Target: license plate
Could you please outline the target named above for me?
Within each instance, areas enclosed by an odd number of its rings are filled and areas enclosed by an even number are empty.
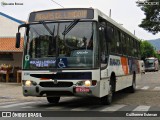
[[[76,92],[89,92],[91,90],[87,87],[76,87]]]

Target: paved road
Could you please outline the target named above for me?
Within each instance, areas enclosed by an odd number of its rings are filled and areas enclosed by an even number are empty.
[[[92,114],[96,111],[101,114],[104,115],[103,113],[108,113],[108,111],[114,113],[122,111],[126,113],[131,113],[137,111],[150,112],[154,111],[154,113],[159,111],[159,115],[160,113],[160,106],[159,102],[160,98],[160,72],[146,72],[148,73],[142,75],[142,79],[139,81],[137,81],[137,89],[136,93],[132,94],[123,92],[123,91],[116,93],[112,105],[108,105],[104,106],[102,105],[98,105],[95,99],[87,98],[67,97],[61,98],[60,102],[58,105],[48,104],[48,103],[45,98],[34,98],[30,97],[26,98],[22,96],[21,91],[21,86],[16,84],[6,84],[4,83],[0,84],[0,91],[1,89],[0,96],[0,102],[1,100],[0,107],[0,111],[52,111],[68,111],[64,114],[69,115],[67,112],[81,111],[82,113],[85,112],[92,111],[93,113],[90,113],[94,116],[96,114]],[[6,90],[6,86],[7,88],[9,90]],[[153,118],[151,119],[155,119],[157,118]],[[15,93],[17,94],[12,94]]]

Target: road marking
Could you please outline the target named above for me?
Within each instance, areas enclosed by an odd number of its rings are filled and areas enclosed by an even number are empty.
[[[127,106],[125,105],[112,105],[112,106],[105,108],[99,111],[113,111],[111,112],[119,110],[121,108]]]
[[[136,107],[133,111],[148,111],[150,108],[150,106],[142,106],[144,105]]]
[[[149,89],[149,86],[145,86],[140,89],[145,90]]]
[[[1,106],[4,105],[16,103],[18,102],[2,102],[4,103],[0,103]]]
[[[30,106],[25,106],[20,108],[29,109],[34,108],[36,107]]]
[[[1,106],[0,107],[1,108],[9,108],[18,106],[30,104],[36,103],[38,102],[25,102],[23,103],[18,103],[9,105]]]
[[[55,107],[50,107],[45,109],[52,110],[61,110],[62,108],[62,110],[66,107],[60,106],[53,106]]]
[[[160,87],[156,87],[152,90],[157,90],[155,91],[160,90]]]
[[[74,108],[70,110],[72,111],[86,111],[90,109],[86,108],[78,107],[79,108]]]

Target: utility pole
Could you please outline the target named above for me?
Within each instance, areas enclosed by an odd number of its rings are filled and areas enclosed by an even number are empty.
[[[109,12],[109,16],[111,19],[111,8]]]

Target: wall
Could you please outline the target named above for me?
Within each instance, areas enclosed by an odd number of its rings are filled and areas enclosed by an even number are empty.
[[[15,60],[11,61],[1,61],[0,59],[0,65],[3,64],[11,64],[12,66],[21,67],[22,65],[22,57],[23,53],[13,53],[13,59]]]

